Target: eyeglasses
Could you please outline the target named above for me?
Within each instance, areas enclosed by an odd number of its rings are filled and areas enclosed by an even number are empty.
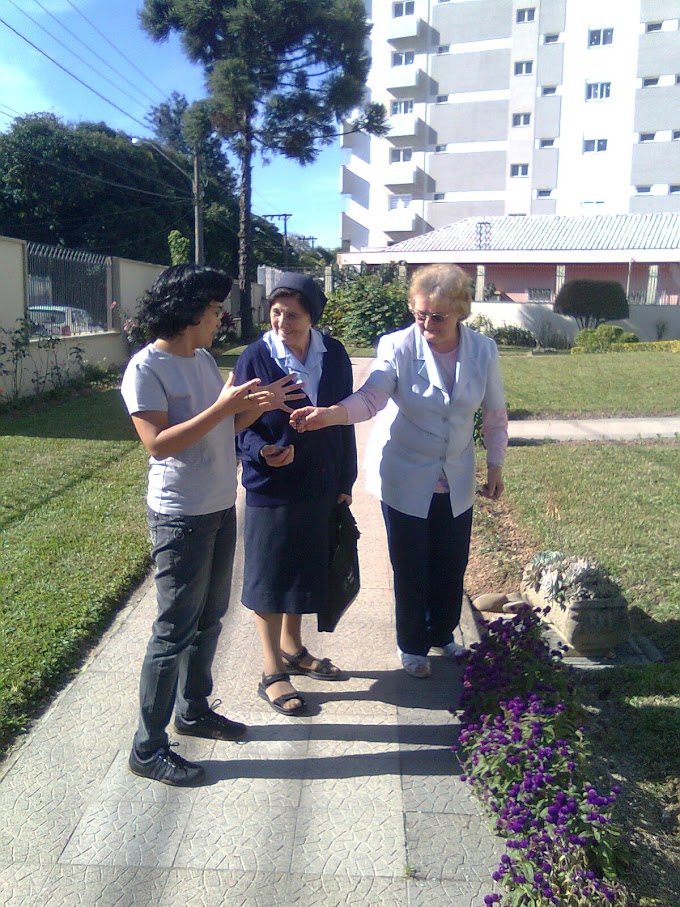
[[[411,312],[416,321],[420,323],[424,323],[429,319],[435,324],[442,324],[455,313],[450,312],[448,313],[434,313],[427,311],[411,309]]]

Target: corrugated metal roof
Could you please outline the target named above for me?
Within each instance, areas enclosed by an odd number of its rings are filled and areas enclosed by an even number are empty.
[[[389,246],[389,252],[486,251],[575,251],[657,249],[680,250],[680,212],[651,214],[591,215],[579,217],[555,215],[474,217],[456,221],[449,225]]]

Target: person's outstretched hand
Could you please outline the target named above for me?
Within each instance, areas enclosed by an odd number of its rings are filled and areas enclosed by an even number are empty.
[[[308,406],[297,409],[292,412],[290,420],[291,427],[300,432],[319,430],[335,424],[340,424],[334,411],[338,409],[338,406],[329,408]]]
[[[270,410],[279,409],[289,414],[296,412],[291,407],[287,405],[289,401],[301,399],[305,397],[303,388],[303,384],[296,383],[298,376],[296,373],[291,373],[267,385],[262,386],[261,390],[270,393],[272,396],[270,403],[265,409]]]

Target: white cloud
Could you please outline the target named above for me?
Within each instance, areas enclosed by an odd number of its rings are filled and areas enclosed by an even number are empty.
[[[4,110],[8,108],[20,115],[32,112],[44,111],[53,109],[53,101],[41,86],[39,81],[23,68],[9,64],[0,64],[0,101]]]

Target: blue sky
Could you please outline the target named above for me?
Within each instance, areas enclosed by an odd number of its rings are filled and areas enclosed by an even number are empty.
[[[140,28],[137,14],[144,0],[1,0],[0,11],[0,63],[0,130],[6,130],[16,114],[49,111],[69,122],[102,120],[112,127],[138,136],[151,135],[143,126],[148,108],[165,100],[175,89],[185,94],[190,101],[205,96],[202,69],[188,63],[176,39],[156,45]],[[303,168],[278,157],[267,166],[257,163],[253,185],[253,210],[260,215],[289,213],[288,232],[317,237],[317,245],[339,246],[339,219],[343,201],[339,192],[341,151],[337,145],[324,150],[316,163]],[[39,52],[43,51],[97,92],[102,98],[77,81]]]

